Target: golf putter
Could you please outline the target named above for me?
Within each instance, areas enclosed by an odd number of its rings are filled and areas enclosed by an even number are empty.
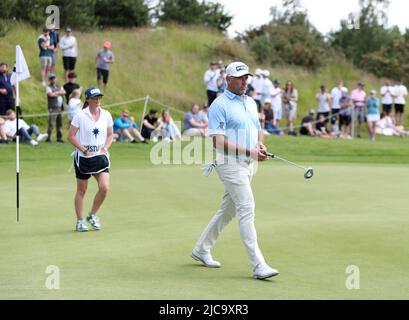
[[[266,152],[267,157],[278,160],[290,165],[294,166],[303,170],[304,170],[304,177],[305,179],[309,179],[313,177],[314,173],[314,172],[313,168],[306,168],[297,164],[280,157],[277,156],[272,153]]]

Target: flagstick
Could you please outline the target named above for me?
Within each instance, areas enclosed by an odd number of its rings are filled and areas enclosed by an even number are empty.
[[[16,122],[16,173],[16,194],[17,208],[16,206],[17,212],[17,222],[19,222],[19,217],[20,219],[19,212],[19,174],[20,170],[19,165],[19,140],[20,136],[19,129],[19,120],[20,108],[19,103],[20,105],[19,92],[19,88],[18,73],[16,73],[16,117],[17,115]]]

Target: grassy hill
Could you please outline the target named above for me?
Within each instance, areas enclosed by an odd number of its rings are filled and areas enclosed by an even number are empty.
[[[187,110],[193,102],[201,104],[206,101],[205,88],[202,78],[210,60],[221,59],[227,63],[235,57],[248,63],[252,70],[258,67],[270,69],[272,79],[293,80],[300,94],[299,119],[311,107],[315,107],[315,95],[321,83],[325,83],[328,87],[332,87],[338,79],[343,79],[351,90],[359,79],[368,83],[367,89],[380,87],[381,81],[355,68],[349,63],[340,58],[314,74],[296,66],[278,66],[273,68],[257,64],[247,49],[236,41],[230,40],[215,31],[196,27],[188,27],[169,26],[161,29],[112,29],[87,33],[73,32],[79,43],[79,56],[76,69],[79,83],[84,87],[96,84],[95,56],[105,38],[112,41],[116,62],[111,68],[109,87],[103,104],[110,104],[130,100],[148,95],[180,110]],[[40,83],[38,51],[36,40],[42,31],[16,21],[6,37],[0,39],[1,50],[0,59],[12,65],[15,59],[15,45],[20,43],[33,76],[28,80],[21,83],[21,104],[25,114],[40,113],[47,112],[45,93]],[[135,113],[138,120],[143,106],[143,102],[125,106]],[[57,72],[59,83],[63,85],[62,55],[60,51]],[[121,107],[111,109],[114,114],[119,114]],[[44,125],[47,118],[34,119]]]

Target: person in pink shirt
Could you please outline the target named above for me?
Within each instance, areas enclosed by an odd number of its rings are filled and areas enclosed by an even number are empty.
[[[353,121],[358,120],[358,124],[357,137],[361,139],[362,129],[362,124],[364,120],[365,116],[365,110],[366,94],[364,90],[365,83],[359,82],[356,89],[351,92],[351,97],[354,107],[354,114]]]

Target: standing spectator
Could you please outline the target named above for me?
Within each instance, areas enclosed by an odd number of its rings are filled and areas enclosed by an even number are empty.
[[[187,136],[204,136],[206,135],[206,131],[208,124],[203,122],[202,121],[199,114],[199,107],[197,104],[193,104],[190,111],[191,112],[187,112],[184,117],[184,130],[183,134]]]
[[[143,143],[147,143],[138,130],[137,125],[133,117],[129,117],[129,110],[123,110],[121,116],[117,118],[114,122],[114,133],[118,140],[122,141],[125,139],[129,139],[131,143],[137,143],[136,138]]]
[[[206,90],[208,101],[208,105],[210,106],[216,98],[217,96],[218,91],[217,80],[219,76],[218,63],[214,61],[213,60],[210,64],[210,68],[205,72],[204,77],[204,81],[206,85]]]
[[[69,128],[71,124],[71,122],[74,117],[78,112],[78,111],[82,110],[82,103],[80,99],[82,89],[78,88],[73,90],[70,96],[67,109],[68,125]]]
[[[53,128],[53,124],[56,123],[57,135],[57,142],[63,143],[62,136],[62,117],[63,97],[65,94],[65,90],[61,87],[57,85],[56,75],[52,73],[48,74],[49,82],[49,86],[46,87],[46,91],[48,103],[49,118],[48,125],[48,129],[47,131],[48,135],[47,142],[51,142],[51,137]]]
[[[8,65],[4,62],[0,62],[0,117],[6,115],[6,113],[8,109],[13,109],[14,111],[15,105],[15,104],[13,92],[13,86],[12,86],[10,81],[11,77],[11,75],[8,71]]]
[[[283,100],[284,108],[284,113],[287,119],[287,128],[288,134],[293,135],[295,134],[294,129],[294,121],[296,117],[297,113],[297,109],[298,93],[296,89],[294,87],[292,81],[288,80],[282,96]]]
[[[220,74],[217,80],[217,85],[218,89],[217,96],[221,95],[226,89],[227,88],[226,73],[225,69],[220,69]]]
[[[100,50],[97,55],[96,59],[97,77],[98,87],[100,87],[101,83],[101,77],[104,85],[104,91],[106,90],[107,82],[108,84],[109,72],[109,64],[111,64],[115,61],[113,52],[110,50],[112,46],[111,42],[107,40],[103,42],[103,49]]]
[[[342,95],[338,102],[340,107],[339,116],[339,122],[341,129],[341,131],[340,138],[350,140],[352,140],[350,133],[351,118],[353,105],[352,99],[348,96],[348,91],[345,87],[342,91]]]
[[[371,90],[370,92],[370,96],[366,103],[367,111],[367,122],[369,134],[369,138],[371,141],[375,141],[376,133],[376,125],[379,120],[380,120],[379,105],[380,105],[379,100],[376,96],[376,90]]]
[[[251,81],[251,85],[253,88],[253,96],[252,96],[256,103],[258,108],[258,112],[262,112],[262,104],[261,102],[262,98],[262,94],[264,78],[262,76],[262,70],[260,69],[256,69],[254,75],[254,76]]]
[[[43,32],[43,34],[38,37],[37,42],[40,51],[39,56],[40,56],[41,72],[41,76],[42,84],[45,88],[46,86],[46,78],[48,78],[48,73],[52,72],[51,71],[52,63],[53,49],[55,48],[51,45],[50,38],[50,33],[48,29],[44,27]]]
[[[152,134],[152,139],[153,143],[158,141],[158,136],[161,136],[164,141],[172,142],[181,139],[181,134],[179,129],[175,123],[170,115],[170,114],[169,110],[165,109],[167,110],[163,110],[161,118],[158,121],[159,124],[155,131]]]
[[[392,111],[393,98],[394,94],[393,87],[391,86],[391,82],[388,78],[385,82],[385,85],[381,87],[380,92],[382,99],[382,112],[386,114],[388,116],[390,116]]]
[[[38,145],[38,143],[47,139],[47,134],[41,134],[36,124],[28,125],[23,119],[19,119],[19,126],[18,130],[21,137],[22,141],[26,141],[30,143],[30,144],[34,146]],[[7,120],[4,125],[4,130],[7,137],[13,140],[16,136],[17,130],[17,121],[15,112],[11,108],[7,112]],[[34,133],[38,141],[36,141],[30,136]]]
[[[320,91],[318,92],[316,96],[318,104],[317,115],[317,120],[319,119],[321,115],[323,115],[325,119],[325,123],[328,123],[329,120],[330,110],[331,95],[327,92],[325,85],[321,85],[320,87]]]
[[[63,53],[63,64],[65,75],[65,81],[69,81],[69,73],[74,71],[78,54],[78,47],[76,38],[72,34],[71,28],[65,28],[65,34],[62,38],[60,42],[60,47]]]
[[[273,124],[277,129],[282,118],[282,90],[280,87],[280,81],[276,79],[273,83],[273,87],[271,89],[270,93],[272,101],[272,107],[274,115]]]
[[[73,71],[68,74],[68,82],[64,84],[64,86],[63,87],[66,93],[65,95],[67,104],[69,101],[69,99],[72,92],[76,89],[77,89],[81,88],[79,84],[76,83],[77,76],[75,72],[74,73]]]
[[[144,117],[142,124],[141,134],[145,139],[149,139],[151,138],[151,134],[156,128],[158,120],[157,115],[157,110],[155,109],[151,109],[148,114]]]
[[[332,105],[331,110],[331,131],[337,134],[341,126],[339,123],[339,128],[337,124],[339,117],[340,108],[339,101],[343,94],[343,90],[347,90],[348,89],[344,87],[344,84],[342,80],[337,83],[337,86],[332,89],[331,92]]]
[[[404,110],[405,104],[405,98],[408,94],[407,87],[403,84],[402,80],[398,80],[398,82],[394,89],[395,97],[395,102],[394,100],[395,106],[395,117],[396,125],[399,126],[403,125]]]
[[[55,30],[55,26],[53,23],[49,31],[50,39],[50,44],[53,48],[52,49],[52,59],[50,71],[51,73],[55,73],[55,68],[57,61],[58,55],[59,39],[59,35],[57,31]]]
[[[358,120],[358,124],[357,137],[361,139],[362,129],[362,124],[364,121],[365,116],[365,112],[364,107],[365,109],[366,94],[364,90],[365,83],[359,82],[356,89],[351,92],[351,97],[354,107],[354,112],[353,121]]]
[[[269,78],[270,74],[271,73],[267,70],[263,70],[262,73],[263,79],[263,83],[261,95],[262,95],[261,99],[262,105],[266,99],[271,99],[271,91],[273,87],[273,84]]]

